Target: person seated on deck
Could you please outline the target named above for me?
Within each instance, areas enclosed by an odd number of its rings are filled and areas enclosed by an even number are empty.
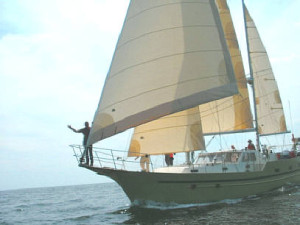
[[[253,141],[249,139],[248,141],[248,145],[247,149],[250,150],[256,150],[255,147],[255,145],[251,142]]]

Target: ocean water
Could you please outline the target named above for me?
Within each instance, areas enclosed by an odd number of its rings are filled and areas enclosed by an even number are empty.
[[[182,224],[190,225],[195,224],[207,224],[211,225],[216,224],[239,224],[243,225],[250,224],[268,224],[277,225],[300,224],[300,187],[296,186],[284,187],[269,193],[259,196],[253,196],[245,199],[233,200],[229,200],[212,204],[186,205],[166,206],[168,205],[156,205],[152,204],[140,206],[131,204],[121,188],[115,183],[104,183],[99,184],[59,187],[39,188],[4,191],[0,191],[0,225],[12,224],[10,225],[22,224],[35,225],[52,224],[137,224],[161,224],[165,225]]]

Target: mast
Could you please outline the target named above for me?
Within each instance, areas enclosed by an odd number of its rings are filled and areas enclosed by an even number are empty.
[[[256,138],[256,142],[257,150],[260,150],[260,139],[258,129],[258,119],[257,114],[256,97],[254,85],[254,80],[252,64],[250,54],[249,42],[247,26],[246,22],[246,18],[245,5],[244,0],[242,0],[243,9],[244,23],[246,39],[247,49],[248,60],[250,75],[250,85],[252,89],[253,102],[254,106],[254,116],[255,126]]]

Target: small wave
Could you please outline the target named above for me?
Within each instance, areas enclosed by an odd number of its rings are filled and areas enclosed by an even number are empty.
[[[81,216],[76,217],[72,218],[68,218],[64,220],[78,221],[81,221],[86,220],[92,217],[94,215],[83,215]]]
[[[21,204],[19,205],[14,206],[17,208],[29,208],[29,205]]]
[[[240,199],[226,199],[221,201],[205,203],[200,203],[184,204],[180,204],[173,202],[167,203],[163,203],[152,201],[148,201],[135,200],[132,204],[133,207],[137,207],[153,209],[165,210],[176,209],[186,208],[197,207],[204,207],[213,205],[224,204],[235,204],[239,203],[244,199],[238,198]]]
[[[24,211],[24,209],[18,208],[14,211],[20,212]]]

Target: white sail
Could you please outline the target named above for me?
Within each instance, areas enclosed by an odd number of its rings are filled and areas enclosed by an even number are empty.
[[[191,110],[178,113],[163,117],[157,120],[138,126],[135,130],[129,150],[129,156],[135,156],[140,155],[137,153],[160,154],[174,152],[180,152],[193,151],[201,149],[205,149],[205,144],[202,131],[203,128],[205,134],[239,131],[253,128],[253,121],[251,112],[247,87],[247,83],[245,75],[241,56],[229,9],[225,0],[218,0],[217,3],[226,40],[230,52],[239,91],[239,94],[201,105]]]
[[[201,0],[197,1],[191,0],[132,0],[130,4],[121,34],[115,52],[98,107],[94,119],[89,139],[90,144],[123,131],[129,128],[137,126],[167,115],[198,106],[198,105],[236,94],[238,91],[236,85],[230,54],[227,47],[217,7],[214,0]]]
[[[209,134],[224,133],[237,132],[245,130],[251,130],[253,127],[253,120],[249,100],[246,77],[245,76],[243,64],[238,42],[230,13],[226,0],[216,0],[224,31],[227,44],[229,48],[239,91],[239,94],[205,104],[200,106],[203,134]]]
[[[254,22],[251,17],[245,5],[244,4],[246,15],[246,26],[248,33],[249,45],[249,49],[253,73],[254,81],[254,85],[256,96],[255,102],[257,109],[258,132],[262,135],[274,134],[278,133],[287,132],[287,131],[284,113],[278,88],[271,66],[267,53],[263,44],[261,40],[258,32]]]
[[[135,130],[131,143],[128,156],[137,156],[143,153],[151,154],[151,155],[168,153],[187,152],[201,149],[205,149],[204,139],[202,133],[201,123],[199,111],[198,107],[194,108],[163,117],[157,120],[138,126]]]

